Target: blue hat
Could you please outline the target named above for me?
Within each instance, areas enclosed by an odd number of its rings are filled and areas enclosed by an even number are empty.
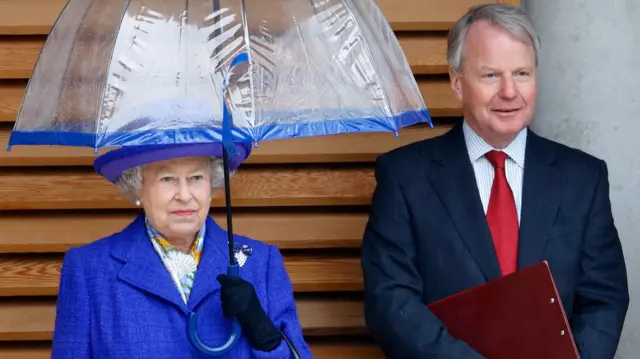
[[[181,144],[159,145],[149,145],[125,146],[115,150],[110,151],[98,157],[94,162],[94,167],[98,173],[105,177],[110,182],[115,184],[124,171],[142,165],[164,160],[186,157],[197,156],[209,156],[222,157],[223,145],[217,141],[210,143]],[[229,156],[229,164],[230,170],[234,170],[251,154],[251,143],[234,143],[237,152],[235,156]]]

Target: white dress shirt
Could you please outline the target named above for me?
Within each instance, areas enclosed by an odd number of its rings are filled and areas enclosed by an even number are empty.
[[[503,149],[495,149],[484,141],[465,121],[463,124],[463,131],[469,157],[473,167],[478,188],[485,213],[487,212],[494,176],[494,168],[488,159],[483,155],[493,150],[506,152],[507,156],[505,163],[505,170],[507,179],[515,200],[518,219],[520,221],[521,212],[522,190],[527,130],[525,127],[508,146]]]

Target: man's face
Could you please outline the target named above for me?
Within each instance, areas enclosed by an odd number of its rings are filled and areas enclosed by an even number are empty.
[[[469,125],[487,142],[494,147],[502,148],[508,145],[522,129],[529,125],[533,116],[536,96],[536,74],[535,57],[533,47],[516,39],[500,28],[492,26],[486,21],[479,21],[470,26],[462,54],[461,73],[450,72],[453,88],[462,104],[464,116]]]

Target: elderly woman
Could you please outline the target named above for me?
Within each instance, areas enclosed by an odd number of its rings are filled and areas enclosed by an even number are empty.
[[[229,256],[227,234],[208,214],[213,193],[223,185],[223,168],[220,160],[221,148],[220,144],[193,144],[178,146],[139,146],[123,148],[104,154],[95,161],[96,170],[111,182],[117,184],[124,195],[144,210],[127,227],[118,233],[66,252],[62,268],[53,342],[52,358],[167,359],[208,357],[198,352],[190,344],[186,333],[188,313],[198,312],[198,334],[206,345],[220,346],[230,337],[231,317],[237,318],[243,332],[236,346],[218,358],[294,358],[282,334],[295,346],[302,359],[312,357],[303,337],[297,314],[290,281],[277,248],[242,236],[234,236],[237,246],[235,254],[240,266],[240,277],[225,276]],[[235,145],[239,155],[231,158],[230,165],[232,171],[250,154],[250,146]]]

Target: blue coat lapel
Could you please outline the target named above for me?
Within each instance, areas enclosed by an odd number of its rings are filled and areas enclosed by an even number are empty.
[[[227,232],[218,226],[212,218],[207,217],[206,228],[206,233],[200,262],[195,276],[195,280],[188,300],[188,306],[190,310],[196,310],[199,304],[209,296],[219,290],[220,285],[216,278],[220,274],[224,274],[227,272],[228,260]]]
[[[140,215],[127,227],[120,233],[120,237],[111,253],[113,257],[125,264],[119,274],[121,280],[139,289],[173,304],[185,314],[194,309],[211,294],[219,290],[220,286],[216,278],[220,274],[226,273],[228,262],[228,252],[226,232],[221,228],[209,217],[207,219],[202,256],[188,301],[188,307],[184,303],[168,272],[153,247],[146,233],[144,222],[144,216]]]
[[[139,289],[164,300],[172,304],[186,314],[188,311],[170,276],[146,234],[146,230],[144,224],[144,216],[140,215],[127,227],[120,233],[120,237],[113,248],[111,254],[115,258],[125,264],[119,274],[119,279]]]

